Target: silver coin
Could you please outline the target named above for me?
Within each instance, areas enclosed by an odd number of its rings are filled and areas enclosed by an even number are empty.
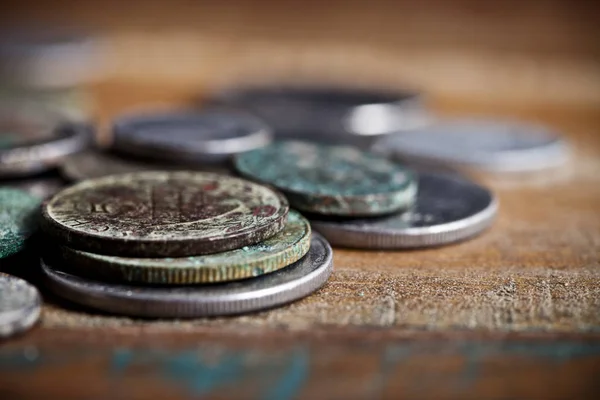
[[[360,145],[372,141],[370,137],[420,126],[427,120],[427,116],[422,95],[416,92],[386,92],[362,89],[347,89],[331,87],[286,87],[266,86],[264,87],[250,87],[224,91],[215,94],[212,101],[249,110],[260,117],[271,126],[278,138],[309,140],[330,143],[346,143]]]
[[[222,162],[234,154],[262,147],[270,143],[272,136],[270,128],[257,118],[247,113],[230,110],[219,110],[214,109],[199,111],[184,110],[163,112],[147,112],[118,118],[113,125],[114,140],[113,145],[114,150],[124,153],[160,160],[180,162]]]
[[[136,286],[104,283],[83,278],[62,272],[42,262],[42,271],[48,287],[57,294],[76,303],[113,313],[133,316],[152,317],[196,317],[237,314],[261,310],[281,305],[304,297],[320,288],[329,278],[333,267],[331,247],[322,236],[315,234],[311,240],[311,248],[305,256],[294,264],[269,274],[246,280],[219,284],[179,287]]]
[[[22,279],[5,274],[0,273],[0,338],[4,338],[26,330],[33,326],[40,316],[41,308],[41,299],[37,289]]]
[[[94,151],[85,151],[65,158],[60,166],[61,175],[67,180],[76,182],[82,180],[98,178],[109,175],[125,173],[160,170],[171,171],[186,169],[190,170],[230,174],[230,170],[225,165],[215,164],[193,164],[185,165],[178,163],[155,163],[144,160],[134,159],[121,157],[106,152]]]
[[[2,106],[0,110],[0,178],[24,176],[35,174],[48,170],[58,165],[65,156],[78,152],[91,145],[93,141],[93,132],[91,127],[87,124],[71,122],[61,113],[49,108],[6,107]]]
[[[522,172],[556,167],[565,164],[569,155],[569,147],[565,140],[555,133],[544,127],[513,122],[486,120],[482,119],[462,120],[457,119],[439,122],[427,127],[384,137],[374,143],[373,150],[404,161],[426,162],[463,167],[472,167],[483,170],[502,172]]]
[[[413,209],[401,214],[378,218],[343,220],[323,220],[311,219],[311,227],[322,234],[334,245],[353,248],[382,249],[397,249],[436,246],[462,240],[480,233],[492,223],[498,208],[497,200],[489,190],[458,176],[438,174],[422,174],[419,179],[419,191],[416,203]]]

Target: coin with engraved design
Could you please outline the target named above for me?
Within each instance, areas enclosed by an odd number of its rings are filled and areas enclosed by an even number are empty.
[[[69,247],[94,253],[134,257],[177,257],[213,253],[238,248],[260,242],[274,235],[283,229],[289,209],[288,202],[282,195],[267,187],[241,179],[217,174],[184,171],[172,172],[157,171],[114,175],[81,182],[58,193],[45,203],[42,209],[42,229],[59,242]]]

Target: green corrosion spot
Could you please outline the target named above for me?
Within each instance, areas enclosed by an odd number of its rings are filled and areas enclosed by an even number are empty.
[[[25,241],[34,233],[37,228],[37,218],[41,200],[38,198],[20,190],[0,188],[0,259],[16,253],[23,249],[25,245]]]

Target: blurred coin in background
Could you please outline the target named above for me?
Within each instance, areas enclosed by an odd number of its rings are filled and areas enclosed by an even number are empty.
[[[36,288],[22,279],[6,274],[0,272],[0,338],[5,338],[28,329],[35,324],[39,317],[41,312],[41,296]]]
[[[373,150],[399,160],[410,162],[436,164],[459,168],[463,167],[492,172],[523,172],[541,170],[561,166],[567,162],[569,155],[569,146],[565,139],[548,128],[531,124],[509,121],[481,119],[455,119],[453,120],[441,120],[429,126],[383,137],[374,143]]]
[[[273,128],[275,134],[278,139],[298,139],[333,144],[351,144],[364,147],[371,143],[372,137],[421,126],[428,120],[423,97],[419,92],[407,91],[391,92],[354,88],[307,86],[276,86],[258,86],[227,89],[212,95],[208,102],[249,110],[260,117]]]
[[[198,111],[191,110],[149,111],[126,115],[116,119],[113,125],[113,150],[122,154],[137,156],[173,163],[220,163],[229,159],[232,155],[262,147],[270,143],[272,136],[270,128],[255,116],[244,112],[220,109],[207,109]]]

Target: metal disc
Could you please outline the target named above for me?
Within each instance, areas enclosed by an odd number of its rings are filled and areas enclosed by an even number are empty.
[[[5,188],[0,188],[0,258],[4,258],[20,251],[25,247],[26,240],[37,230],[37,219],[39,215],[40,199],[21,190]]]
[[[0,177],[4,178],[31,175],[54,168],[65,156],[81,151],[93,143],[93,131],[89,125],[70,122],[64,114],[56,110],[40,107],[9,107],[1,106],[0,111]]]
[[[332,144],[350,144],[361,146],[371,141],[370,137],[406,129],[411,129],[422,125],[427,119],[423,98],[421,94],[413,91],[383,91],[354,88],[328,87],[256,86],[252,87],[225,90],[214,95],[212,101],[217,104],[222,104],[248,110],[259,116],[272,127],[277,139],[290,139],[307,140]]]
[[[41,299],[39,293],[36,288],[20,278],[14,277],[6,274],[0,273],[0,338],[5,338],[28,329],[34,325],[39,318],[41,311]]]
[[[88,179],[93,179],[116,174],[159,170],[170,171],[182,170],[182,169],[198,171],[212,172],[224,174],[230,174],[230,170],[223,165],[209,164],[202,165],[198,164],[190,164],[158,163],[145,160],[126,158],[116,155],[104,152],[96,151],[86,151],[65,158],[61,164],[60,169],[60,173],[65,179],[76,182]]]
[[[341,221],[330,221],[311,219],[312,228],[321,233],[334,245],[353,248],[384,249],[397,249],[436,246],[458,241],[478,234],[491,224],[497,212],[498,204],[492,193],[486,189],[465,179],[456,176],[437,174],[422,174],[419,179],[419,193],[414,208],[404,213],[386,217],[366,219],[356,219]]]
[[[483,170],[503,172],[516,172],[545,169],[562,165],[568,160],[569,146],[559,135],[543,127],[511,122],[487,120],[449,120],[424,128],[388,136],[380,139],[373,146],[374,151],[386,154],[398,159],[410,161],[418,161],[472,167]]]
[[[281,305],[305,297],[319,288],[328,280],[333,268],[331,248],[325,239],[316,233],[312,238],[310,250],[302,259],[287,267],[269,274],[247,280],[209,285],[178,287],[163,287],[120,285],[114,285],[86,279],[58,271],[42,262],[42,270],[47,286],[57,294],[74,302],[112,313],[145,317],[198,317],[237,314],[261,310]]]
[[[241,179],[218,174],[184,171],[172,172],[157,171],[115,175],[84,181],[61,191],[44,204],[42,211],[42,229],[66,246],[95,253],[134,257],[177,257],[213,253],[237,248],[260,242],[274,235],[283,229],[289,207],[286,199],[280,194],[267,187]]]
[[[368,216],[385,214],[407,208],[414,200],[417,188],[417,183],[412,172],[401,166],[378,156],[347,146],[328,146],[296,141],[277,142],[266,147],[238,155],[235,159],[235,167],[244,176],[273,185],[285,193],[293,206],[303,211],[328,215],[351,216]]]
[[[296,262],[309,251],[311,231],[309,222],[297,212],[290,211],[284,229],[279,233],[259,243],[228,251],[209,255],[180,258],[131,258],[107,256],[84,252],[65,247],[61,249],[61,259],[67,270],[77,275],[104,280],[156,284],[182,284],[209,283],[238,280],[270,273]]]
[[[234,154],[262,147],[271,141],[271,132],[269,127],[253,116],[242,112],[222,110],[213,110],[195,111],[182,110],[176,111],[139,114],[118,118],[113,126],[114,139],[113,146],[115,151],[161,160],[196,162],[222,162]]]

